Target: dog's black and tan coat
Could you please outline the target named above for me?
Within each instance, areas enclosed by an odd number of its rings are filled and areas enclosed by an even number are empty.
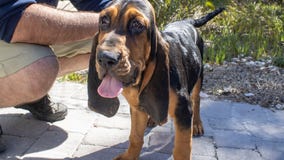
[[[200,19],[195,20],[189,19],[172,23],[167,26],[164,31],[160,32],[156,26],[154,10],[148,1],[144,0],[117,0],[100,13],[99,26],[99,31],[94,40],[93,49],[90,61],[88,81],[89,107],[95,111],[109,117],[115,114],[119,106],[118,93],[122,93],[129,103],[131,112],[131,123],[130,144],[128,150],[114,159],[133,160],[138,159],[143,143],[144,130],[147,126],[148,118],[161,125],[166,122],[168,113],[174,119],[175,129],[175,138],[173,156],[175,160],[187,160],[191,159],[191,145],[192,135],[203,135],[203,128],[199,113],[200,98],[199,93],[201,88],[203,75],[202,61],[203,41],[195,28],[201,26],[222,11],[223,9],[217,10]]]

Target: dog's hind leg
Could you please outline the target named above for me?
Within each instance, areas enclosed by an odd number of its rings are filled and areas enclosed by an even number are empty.
[[[169,112],[171,116],[174,119],[175,133],[174,147],[173,154],[174,160],[190,160],[191,158],[192,135],[192,114],[191,103],[188,98],[190,97],[186,96],[178,95],[173,92],[171,92],[170,100],[170,110]]]
[[[202,78],[199,78],[192,91],[191,95],[191,99],[193,111],[193,135],[195,136],[199,136],[204,134],[204,132],[202,122],[200,116],[200,93],[202,82]]]

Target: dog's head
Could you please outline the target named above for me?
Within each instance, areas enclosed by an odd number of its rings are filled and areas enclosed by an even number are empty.
[[[169,87],[168,59],[167,55],[168,51],[167,43],[162,38],[156,26],[154,10],[148,1],[144,0],[119,0],[113,2],[111,5],[100,13],[99,24],[99,31],[94,40],[92,55],[90,60],[88,85],[89,97],[89,107],[107,116],[111,116],[115,114],[119,104],[117,98],[119,93],[128,88],[133,88],[137,89],[137,94],[139,106],[143,108],[155,121],[159,123],[165,119],[167,115]]]

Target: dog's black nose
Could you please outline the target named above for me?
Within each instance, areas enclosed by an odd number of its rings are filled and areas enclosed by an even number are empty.
[[[119,62],[120,56],[120,54],[114,52],[106,51],[102,51],[100,52],[99,52],[97,56],[99,64],[103,67],[108,68],[109,68],[115,65]]]

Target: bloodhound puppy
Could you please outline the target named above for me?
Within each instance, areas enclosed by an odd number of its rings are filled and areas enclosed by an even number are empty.
[[[218,14],[222,12],[223,8],[214,11],[206,16],[199,19],[188,19],[172,23],[167,26],[164,31],[160,32],[157,27],[155,19],[155,13],[150,3],[145,0],[114,0],[112,4],[100,13],[99,24],[99,33],[94,37],[93,48],[89,66],[88,85],[89,108],[108,117],[114,116],[117,111],[119,106],[118,96],[121,92],[130,105],[131,123],[130,144],[126,152],[115,158],[121,160],[134,160],[138,159],[143,143],[144,130],[147,126],[147,122],[149,117],[156,123],[161,125],[167,121],[168,114],[173,118],[175,126],[175,135],[173,155],[175,160],[187,160],[191,159],[191,151],[192,135],[203,135],[203,128],[199,113],[200,98],[199,93],[201,88],[203,76],[202,58],[203,46],[203,41],[195,28],[201,26]]]

